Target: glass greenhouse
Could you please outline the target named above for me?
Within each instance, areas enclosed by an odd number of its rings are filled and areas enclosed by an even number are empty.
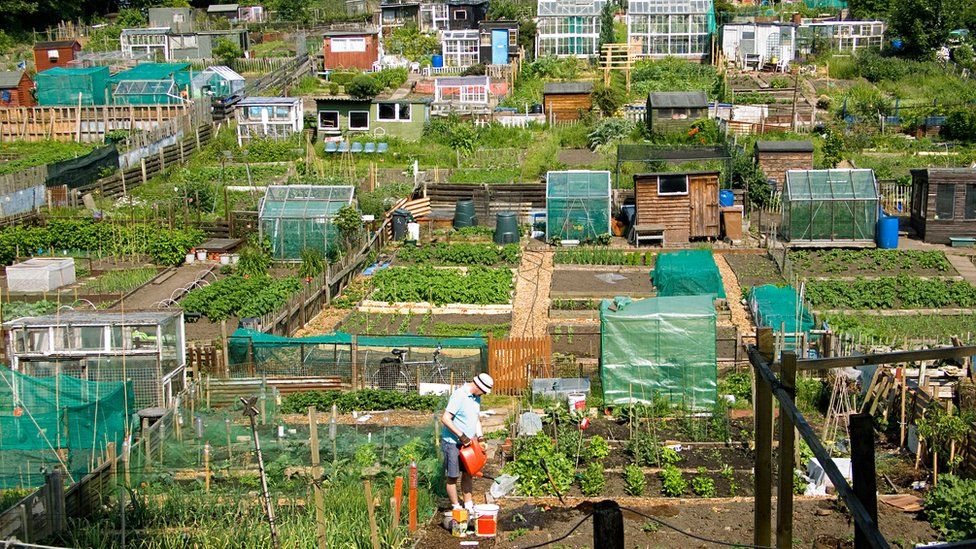
[[[686,58],[704,58],[709,52],[709,37],[716,29],[713,0],[632,0],[629,5],[627,20],[629,43],[641,43],[643,56],[674,56]]]
[[[353,203],[354,186],[289,185],[291,186],[269,186],[259,206],[259,227],[261,239],[270,238],[272,255],[277,260],[300,261],[302,250],[309,248],[318,250],[324,257],[328,257],[339,235],[339,230],[330,223],[340,209]]]
[[[867,243],[874,242],[880,199],[873,170],[867,169],[841,169],[837,170],[788,170],[783,197],[783,215],[781,233],[784,239],[795,245],[809,243],[813,245]]]
[[[546,238],[555,238],[570,242],[591,239],[610,232],[611,204],[610,171],[559,171],[547,173],[547,189],[546,193],[547,215]]]
[[[569,57],[573,56],[582,57],[595,56],[599,54],[600,14],[607,0],[538,0],[538,27],[536,41],[536,58],[546,56]]]

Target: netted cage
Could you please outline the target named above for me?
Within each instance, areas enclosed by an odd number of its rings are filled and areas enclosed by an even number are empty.
[[[854,243],[870,243],[874,241],[879,212],[880,198],[873,170],[867,169],[842,169],[838,170],[791,170],[787,172],[782,202],[783,213],[781,231],[781,236],[792,244],[829,245],[833,243],[844,245]]]
[[[812,314],[803,302],[802,298],[792,286],[779,287],[772,285],[763,285],[752,289],[749,293],[749,306],[759,326],[770,327],[776,332],[784,332],[784,350],[790,350],[795,349],[801,337],[810,338],[809,332],[814,326],[815,322]]]
[[[688,250],[660,254],[656,260],[652,280],[659,297],[690,295],[708,295],[720,298],[726,298],[723,283],[711,250]]]
[[[111,77],[111,81],[114,85],[113,96],[115,102],[121,104],[163,104],[180,103],[189,98],[181,95],[189,87],[190,81],[189,63],[142,63],[129,70],[123,71]]]
[[[286,186],[269,186],[259,206],[259,227],[261,238],[270,240],[272,255],[277,260],[300,261],[302,250],[313,249],[328,258],[338,247],[340,231],[332,222],[339,210],[352,204],[355,188],[351,186],[290,185]]]
[[[546,239],[557,238],[563,241],[578,242],[595,238],[600,235],[610,233],[611,208],[611,184],[609,171],[553,171],[547,173],[546,203],[547,207],[546,226]]]
[[[39,378],[0,368],[0,473],[0,485],[3,489],[35,487],[44,483],[44,472],[59,467],[66,471],[69,482],[79,480],[97,465],[111,442],[119,449],[129,429],[135,401],[131,382],[93,382],[65,375]]]
[[[35,78],[36,94],[37,103],[41,106],[78,105],[80,99],[82,105],[105,105],[110,103],[111,97],[109,68],[104,66],[77,68],[55,67],[37,74]]]
[[[716,314],[712,298],[706,295],[693,296],[659,297],[635,301],[625,298],[603,301],[600,308],[601,334],[600,374],[605,402],[609,404],[652,403],[660,398],[693,410],[714,407],[717,397]]]
[[[235,377],[283,377],[300,376],[339,377],[343,385],[406,392],[436,392],[444,387],[455,386],[487,369],[487,341],[481,337],[463,337],[441,338],[408,335],[386,336],[354,336],[342,333],[302,338],[287,338],[239,328],[228,340],[230,376]],[[403,350],[402,361],[393,353],[394,349]]]

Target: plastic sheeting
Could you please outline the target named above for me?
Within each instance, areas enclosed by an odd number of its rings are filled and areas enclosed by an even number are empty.
[[[40,208],[46,204],[46,188],[43,184],[25,189],[23,189],[0,195],[0,217],[11,216],[35,210]]]
[[[48,175],[46,181],[47,187],[64,185],[72,189],[83,186],[99,179],[105,169],[114,172],[119,166],[119,156],[116,148],[114,144],[96,149],[86,155],[72,159],[48,164]]]
[[[717,397],[716,316],[712,298],[707,295],[660,297],[636,301],[618,297],[614,300],[604,300],[600,308],[601,328],[600,372],[606,404],[651,403],[656,396],[693,409],[709,408],[715,405]]]
[[[611,203],[610,172],[604,171],[563,171],[547,173],[547,191],[546,238],[558,237],[562,240],[579,241],[595,238],[600,235],[610,233]]]
[[[102,105],[109,104],[111,96],[109,82],[110,76],[109,67],[100,66],[85,68],[71,68],[55,67],[37,74],[35,80],[37,101],[40,106],[77,105],[80,97],[81,105]]]
[[[689,250],[661,254],[656,261],[652,277],[652,281],[658,292],[658,296],[710,295],[720,298],[726,297],[721,277],[710,250]]]

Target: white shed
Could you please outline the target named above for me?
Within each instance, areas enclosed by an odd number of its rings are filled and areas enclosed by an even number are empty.
[[[740,24],[727,24],[722,27],[722,48],[724,56],[741,68],[752,68],[759,69],[768,63],[773,63],[779,68],[785,70],[795,57],[796,45],[796,31],[794,25],[773,23],[742,23]]]
[[[32,258],[22,262],[6,267],[7,284],[10,291],[31,292],[46,292],[55,290],[66,285],[73,284],[76,280],[74,258]]]
[[[238,102],[235,108],[238,125],[237,130],[238,143],[241,147],[245,140],[267,138],[278,140],[287,139],[291,136],[302,131],[304,118],[302,99],[297,97],[248,97]]]

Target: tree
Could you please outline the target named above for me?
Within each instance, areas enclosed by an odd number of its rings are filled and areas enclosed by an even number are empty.
[[[869,20],[876,19],[887,19],[892,6],[892,0],[849,0],[848,4],[852,14],[857,19]]]
[[[236,59],[243,57],[243,51],[237,43],[225,38],[219,38],[212,51],[213,56],[220,61],[221,64],[231,66]]]
[[[842,160],[842,156],[844,145],[842,136],[835,130],[828,127],[822,136],[823,140],[822,146],[823,160],[823,165],[820,167],[831,169],[836,167],[838,163]]]
[[[971,0],[900,0],[894,4],[888,23],[890,34],[903,40],[904,50],[907,54],[918,56],[928,55],[946,43],[950,32],[959,26],[964,20],[970,7]]]
[[[615,26],[614,15],[616,8],[616,3],[613,1],[608,1],[604,6],[601,12],[600,23],[599,48],[601,52],[604,44],[614,43],[616,41],[615,36]]]
[[[277,13],[280,20],[286,21],[303,23],[308,22],[309,18],[307,7],[308,3],[303,0],[274,0],[271,6]]]
[[[141,10],[128,8],[120,10],[115,22],[116,25],[123,28],[137,28],[145,26],[148,22],[147,18]]]
[[[383,87],[379,81],[370,75],[360,74],[353,78],[346,87],[347,93],[356,98],[365,99],[374,97],[382,91]]]
[[[612,84],[609,87],[599,83],[592,94],[593,101],[597,106],[605,117],[613,117],[627,99],[626,92],[619,87]]]
[[[970,109],[961,108],[954,110],[948,114],[945,124],[941,130],[942,136],[948,139],[967,141],[972,141],[976,140],[976,112]]]

